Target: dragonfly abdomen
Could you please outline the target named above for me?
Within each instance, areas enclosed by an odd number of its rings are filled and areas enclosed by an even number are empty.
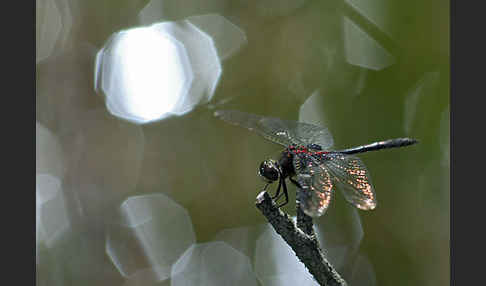
[[[395,138],[397,139],[392,139],[373,143],[357,147],[342,150],[338,151],[337,152],[345,154],[352,154],[361,153],[369,151],[373,151],[383,149],[392,148],[396,148],[411,145],[418,143],[418,141],[414,139],[406,138]]]

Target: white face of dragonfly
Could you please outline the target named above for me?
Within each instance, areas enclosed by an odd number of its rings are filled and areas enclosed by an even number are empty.
[[[270,159],[263,161],[260,165],[258,173],[263,180],[268,183],[271,183],[278,180],[280,176],[280,170],[278,164],[275,160],[271,159]]]

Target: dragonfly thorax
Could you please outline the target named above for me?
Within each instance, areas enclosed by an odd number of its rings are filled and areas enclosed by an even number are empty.
[[[281,154],[281,156],[279,160],[279,164],[281,172],[281,176],[284,178],[291,177],[295,175],[295,171],[293,166],[293,162],[294,156],[293,152],[287,148]]]

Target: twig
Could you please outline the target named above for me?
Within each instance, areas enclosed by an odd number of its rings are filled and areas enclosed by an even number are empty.
[[[314,232],[312,218],[304,213],[300,207],[300,203],[297,201],[296,205],[297,221],[297,227],[299,228],[305,233],[310,236],[314,236]]]
[[[303,213],[298,206],[297,215],[297,225],[290,219],[288,215],[280,210],[272,200],[267,192],[263,191],[257,196],[256,205],[276,231],[287,243],[294,251],[299,259],[306,267],[320,285],[327,286],[336,285],[343,286],[347,285],[334,268],[325,258],[320,248],[312,227],[312,219]]]

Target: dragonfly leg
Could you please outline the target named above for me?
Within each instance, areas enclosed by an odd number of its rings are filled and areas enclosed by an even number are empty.
[[[278,206],[279,208],[285,205],[289,202],[288,195],[287,187],[286,186],[285,179],[282,179],[283,191],[284,196],[285,194],[285,202],[283,203]]]
[[[277,202],[282,196],[283,194],[284,196],[285,192],[280,193],[278,196],[275,196],[274,201]],[[282,185],[285,185],[285,190],[286,188],[285,182],[283,179]]]
[[[267,191],[266,190],[269,185],[269,183],[268,183],[264,186],[263,191]]]
[[[275,200],[277,198],[278,200],[278,196],[279,196],[282,183],[282,180],[279,180],[279,182],[277,190],[274,196],[272,197],[271,198]]]
[[[289,180],[295,185],[299,188],[301,188],[300,184],[296,181],[293,179],[289,177]]]

